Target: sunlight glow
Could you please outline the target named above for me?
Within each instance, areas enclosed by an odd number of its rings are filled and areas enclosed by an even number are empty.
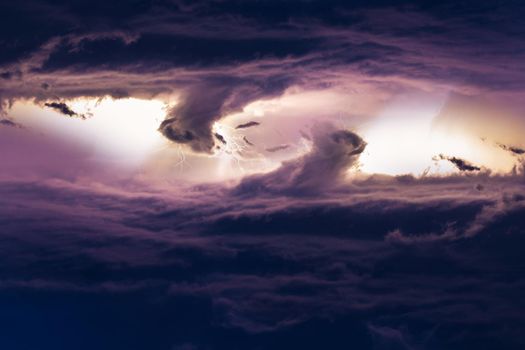
[[[75,117],[69,117],[49,108],[35,105],[28,101],[17,102],[11,112],[22,124],[28,127],[45,133],[83,146],[91,150],[95,158],[100,161],[107,161],[131,166],[139,164],[151,153],[165,145],[166,141],[157,130],[165,115],[165,106],[163,102],[154,100],[145,100],[134,98],[119,99],[105,98],[101,99],[89,98],[80,98],[64,102],[76,113],[87,116],[85,120]]]
[[[391,175],[411,174],[417,176],[426,174],[441,175],[453,173],[457,173],[458,169],[448,161],[439,159],[440,154],[452,157],[458,157],[484,169],[497,173],[508,173],[516,163],[512,156],[489,142],[485,142],[475,130],[461,126],[462,118],[472,117],[464,114],[448,120],[438,120],[441,108],[446,101],[443,97],[428,98],[426,99],[408,96],[386,107],[381,115],[370,123],[362,127],[361,133],[368,144],[366,149],[360,160],[360,170],[365,173],[377,173]]]
[[[360,159],[361,171],[368,173],[377,173],[393,175],[409,174],[420,175],[431,170],[433,163],[432,158],[440,146],[432,139],[437,136],[432,133],[432,123],[434,118],[438,113],[443,102],[443,98],[415,103],[416,99],[407,97],[387,106],[379,117],[363,128],[362,134],[367,143],[367,147]],[[448,167],[445,171],[450,171],[453,167]]]

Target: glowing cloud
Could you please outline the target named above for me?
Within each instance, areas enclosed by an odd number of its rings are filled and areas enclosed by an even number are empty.
[[[54,111],[40,109],[40,107],[29,102],[17,102],[10,113],[20,124],[82,146],[92,150],[94,157],[102,161],[108,161],[126,166],[139,164],[145,160],[148,155],[162,147],[166,142],[157,130],[158,125],[165,115],[164,103],[159,101],[130,98],[116,100],[109,98],[101,99],[76,99],[68,101],[67,105],[75,114],[92,116],[84,120],[77,118],[66,118]]]

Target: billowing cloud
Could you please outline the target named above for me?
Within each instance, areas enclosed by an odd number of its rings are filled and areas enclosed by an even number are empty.
[[[523,41],[525,7],[518,2],[440,1],[242,1],[238,0],[86,1],[31,0],[0,4],[0,231],[0,347],[32,349],[354,349],[524,349],[525,312],[520,291],[525,290],[523,155],[525,68]],[[434,154],[445,171],[395,176],[363,173],[360,161],[376,157],[372,144],[388,150],[384,169],[399,170],[399,158],[411,162],[420,142],[424,160],[431,163]],[[129,166],[137,151],[119,153],[108,163],[106,144],[81,146],[78,135],[90,140],[101,129],[122,149],[151,142],[152,150],[130,171]],[[136,118],[77,121],[88,115],[87,102],[104,107],[110,116],[117,102],[136,103]],[[381,138],[369,139],[366,130],[378,120]],[[415,103],[392,109],[399,96],[410,96]],[[155,100],[155,111],[140,108],[145,100]],[[71,118],[48,118],[51,110]],[[126,137],[116,135],[130,121]],[[427,109],[417,98],[433,100]]]
[[[290,87],[297,86],[308,89],[343,89],[348,92],[359,92],[362,82],[375,86],[378,101],[385,102],[398,93],[414,90],[436,90],[473,96],[491,93],[500,99],[515,98],[523,88],[523,61],[519,55],[508,55],[520,42],[514,35],[520,12],[503,5],[480,9],[472,2],[464,6],[478,9],[470,12],[450,1],[429,6],[408,2],[409,11],[381,4],[301,3],[301,7],[274,3],[242,5],[233,0],[217,3],[205,1],[193,7],[176,1],[127,5],[124,11],[112,10],[110,5],[88,11],[79,3],[71,5],[40,0],[34,5],[45,10],[35,12],[32,5],[14,3],[4,6],[1,70],[8,77],[0,90],[1,102],[27,98],[42,101],[80,97],[148,97],[159,96],[173,103],[169,96],[178,95],[178,100],[160,129],[171,141],[184,143],[195,151],[209,153],[215,142],[211,126],[227,114],[240,111],[250,102],[277,96]],[[473,26],[467,18],[469,13],[476,13],[480,20],[491,25]],[[28,32],[29,24],[40,27],[39,35]],[[472,55],[477,50],[483,50],[484,55]],[[501,18],[516,18],[501,22]],[[378,23],[377,18],[387,19]]]
[[[249,103],[258,99],[280,95],[290,84],[289,79],[285,77],[268,77],[262,80],[230,77],[218,77],[194,84],[188,88],[183,90],[181,101],[169,112],[170,117],[161,124],[160,131],[169,139],[175,142],[186,143],[196,152],[210,152],[215,144],[212,129],[213,123],[230,113],[236,112]],[[205,92],[205,97],[201,96]]]
[[[177,200],[164,191],[150,190],[137,183],[110,186],[89,182],[53,181],[37,183],[17,180],[3,181],[1,188],[3,239],[0,244],[3,275],[0,285],[0,301],[10,301],[11,307],[1,317],[9,317],[24,306],[9,299],[13,292],[31,299],[33,308],[25,313],[32,318],[47,314],[46,322],[52,326],[62,324],[57,311],[60,304],[80,320],[88,316],[97,321],[88,327],[92,333],[89,343],[95,345],[107,340],[106,327],[111,326],[116,341],[124,341],[137,322],[143,327],[133,335],[136,344],[151,342],[152,333],[161,345],[178,346],[196,342],[199,347],[231,348],[241,338],[248,348],[266,345],[286,349],[282,342],[313,341],[321,334],[333,340],[334,348],[359,344],[366,350],[379,346],[424,344],[429,347],[468,348],[482,341],[518,348],[523,345],[520,331],[525,321],[517,303],[524,282],[519,278],[501,279],[501,272],[521,266],[523,200],[519,187],[506,179],[485,179],[486,192],[472,191],[472,179],[465,177],[454,179],[415,180],[411,183],[396,182],[395,178],[364,181],[347,190],[312,197],[248,196],[241,199],[220,187],[177,188]],[[476,233],[457,240],[414,241],[408,245],[386,238],[396,227],[409,239],[423,232],[439,232],[445,224],[459,230],[475,228]],[[94,316],[82,305],[109,305],[103,317]],[[355,135],[341,133],[334,137],[351,144],[358,142]],[[73,332],[87,326],[70,322],[65,328]],[[172,333],[172,327],[158,328],[157,324],[169,324],[188,331]],[[38,341],[53,345],[53,338],[44,336]],[[484,305],[483,311],[471,304],[472,300]],[[499,190],[503,186],[510,194],[501,197]],[[310,329],[315,329],[316,338],[309,338]],[[512,319],[508,326],[500,326],[503,321]],[[53,207],[44,205],[53,197]],[[49,302],[56,307],[48,314]],[[21,242],[19,232],[27,232]],[[349,338],[348,327],[354,330]]]
[[[345,173],[355,162],[366,147],[366,142],[353,132],[346,130],[338,130],[332,124],[317,124],[313,129],[313,143],[311,151],[302,157],[283,163],[278,170],[262,175],[257,175],[243,179],[236,191],[240,194],[255,192],[277,192],[303,194],[319,192],[335,187],[344,179]]]

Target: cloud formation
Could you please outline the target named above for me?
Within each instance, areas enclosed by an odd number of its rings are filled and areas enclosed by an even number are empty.
[[[20,127],[20,126],[11,120],[7,119],[0,119],[0,125],[6,126],[9,127]]]
[[[169,140],[187,145],[196,152],[210,153],[215,143],[211,126],[227,114],[240,111],[250,102],[278,96],[289,88],[359,90],[359,83],[365,81],[377,88],[380,101],[386,102],[398,92],[435,89],[470,95],[494,94],[501,98],[516,97],[523,89],[523,60],[520,54],[507,55],[520,44],[519,38],[521,6],[482,6],[469,0],[462,7],[450,0],[431,5],[408,1],[392,7],[385,3],[303,2],[284,4],[272,1],[261,4],[242,4],[236,1],[212,2],[208,0],[192,6],[180,1],[128,4],[119,10],[102,4],[93,9],[78,0],[75,4],[38,0],[29,4],[13,3],[3,5],[0,68],[5,83],[0,91],[3,106],[17,99],[33,99],[37,102],[60,98],[112,96],[116,98],[128,97],[180,96],[160,129]],[[40,28],[38,36],[28,30],[31,24]],[[484,55],[472,54],[483,50]]]
[[[483,342],[489,350],[504,346],[511,349],[524,346],[520,331],[525,321],[517,301],[524,282],[520,277],[501,279],[501,273],[524,265],[521,252],[523,215],[523,191],[507,179],[485,179],[486,192],[473,191],[471,178],[459,177],[455,180],[431,179],[402,184],[394,178],[364,181],[344,191],[312,197],[250,196],[240,199],[219,186],[177,189],[177,200],[164,191],[150,191],[136,184],[108,186],[62,181],[39,183],[16,181],[2,182],[1,198],[2,224],[0,301],[10,305],[1,317],[6,320],[24,307],[8,296],[25,294],[33,303],[23,327],[34,327],[40,315],[47,314],[47,326],[59,325],[63,308],[75,320],[60,328],[74,333],[86,327],[93,333],[86,346],[129,340],[131,329],[141,328],[130,337],[139,347],[151,343],[153,334],[158,347],[188,346],[227,349],[241,341],[247,349],[263,345],[282,350],[292,343],[313,349],[328,342],[335,350],[357,344],[364,349],[387,348],[393,344],[422,344],[422,348],[464,349]],[[423,232],[439,234],[444,225],[471,233],[458,240],[416,240]],[[413,244],[388,239],[389,233],[398,228]],[[107,305],[104,317],[90,315],[90,305]],[[357,137],[346,133],[335,137],[351,144]],[[55,345],[52,335],[43,335],[38,341]],[[95,320],[88,326],[75,323],[88,318]],[[502,196],[498,189],[504,186],[509,193]],[[61,339],[67,347],[75,339]],[[113,336],[108,338],[106,328],[111,327]],[[22,325],[15,324],[13,330],[22,331]],[[44,205],[53,197],[53,207]],[[20,232],[27,232],[20,242]],[[34,344],[30,338],[23,343]]]
[[[504,176],[481,168],[479,159],[457,153],[454,144],[443,143],[439,159],[448,161],[460,171],[446,176],[370,175],[359,173],[360,159],[369,150],[364,132],[372,120],[385,114],[398,96],[449,96],[429,124],[477,140],[482,136],[501,143],[493,151],[521,162],[522,115],[525,86],[525,54],[523,47],[525,7],[518,2],[440,1],[245,1],[229,0],[91,1],[33,0],[0,3],[0,114],[0,169],[0,347],[8,349],[247,349],[449,349],[525,349],[523,292],[525,206],[522,167]],[[155,99],[168,106],[165,117],[153,123],[168,142],[167,152],[150,157],[137,172],[110,167],[87,149],[27,127],[11,114],[14,105],[37,105],[74,118],[87,117],[71,108],[73,99],[105,97]],[[178,170],[187,164],[208,181],[220,172],[205,163],[213,161],[243,177],[227,183],[185,185]],[[408,129],[427,116],[415,103],[392,122]],[[386,144],[395,168],[395,157],[406,157],[395,142]],[[151,175],[161,163],[168,163],[169,174]],[[245,169],[240,164],[260,161],[265,167]],[[490,107],[504,105],[514,113]]]
[[[196,152],[211,152],[215,144],[212,129],[213,123],[228,114],[239,111],[250,102],[260,99],[280,95],[289,84],[287,77],[265,77],[263,81],[256,78],[238,78],[222,76],[224,77],[210,78],[198,83],[191,85],[182,92],[182,101],[170,110],[169,117],[161,124],[160,131],[169,139],[175,142],[186,143]],[[206,97],[202,96],[205,91]]]
[[[442,154],[440,154],[438,159],[446,160],[452,163],[458,170],[463,171],[469,172],[476,171],[480,171],[481,169],[480,167],[473,165],[467,161],[463,159],[456,157],[450,156],[446,156]]]
[[[66,103],[60,102],[49,102],[44,104],[45,106],[53,109],[64,115],[71,117],[77,117],[81,119],[86,119],[86,116],[82,114],[79,114],[71,109]]]
[[[317,124],[312,130],[313,138],[312,148],[308,154],[293,160],[284,162],[277,170],[263,175],[256,175],[243,179],[236,190],[238,194],[257,192],[277,192],[303,194],[318,193],[338,186],[345,176],[345,172],[354,164],[366,146],[366,142],[356,134],[347,130],[339,130],[329,123]]]
[[[248,128],[260,125],[260,123],[255,121],[248,121],[250,122],[243,123],[236,126],[236,129],[241,129]]]
[[[515,155],[521,155],[525,154],[525,149],[520,148],[518,147],[501,144],[498,144],[499,147],[504,150],[510,152]]]
[[[276,152],[287,149],[291,146],[287,144],[283,144],[285,145],[281,145],[267,148],[264,150],[271,153]]]

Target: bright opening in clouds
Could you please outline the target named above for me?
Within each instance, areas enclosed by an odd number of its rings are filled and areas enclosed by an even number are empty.
[[[433,169],[432,157],[438,154],[445,146],[449,151],[452,140],[440,137],[433,129],[433,122],[445,102],[446,96],[419,96],[404,96],[384,107],[380,114],[364,127],[363,136],[368,143],[366,152],[361,158],[363,171],[371,174],[378,173],[393,175],[412,174],[418,176],[431,171],[435,172],[444,171],[440,169]]]
[[[36,105],[28,101],[17,102],[12,108],[10,114],[19,121],[22,126],[30,128],[35,132],[40,132],[86,148],[91,151],[97,160],[116,163],[124,166],[137,165],[145,161],[153,153],[167,146],[167,142],[158,131],[158,126],[165,116],[165,105],[162,101],[128,98],[115,100],[107,97],[98,99],[92,98],[80,98],[64,101],[78,116],[64,118],[61,113],[46,106]]]

